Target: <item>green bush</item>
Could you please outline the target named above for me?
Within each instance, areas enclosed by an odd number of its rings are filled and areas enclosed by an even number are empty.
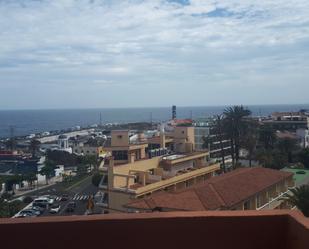
[[[33,200],[33,198],[29,196],[26,196],[23,200],[24,203],[27,204],[31,203]]]

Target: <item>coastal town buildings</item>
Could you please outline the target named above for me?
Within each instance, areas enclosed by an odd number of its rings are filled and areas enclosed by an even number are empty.
[[[215,175],[220,169],[220,164],[211,162],[208,150],[196,151],[194,139],[194,127],[182,126],[176,126],[173,132],[167,140],[165,140],[165,133],[161,130],[160,137],[157,142],[161,147],[154,150],[148,148],[148,141],[141,133],[137,141],[131,142],[129,136],[129,132],[123,130],[111,132],[111,142],[109,147],[105,147],[104,150],[109,151],[112,156],[105,160],[102,170],[103,176],[99,187],[102,194],[99,205],[110,212],[126,212],[125,205],[133,200],[145,197],[159,191],[174,191],[187,188],[198,183],[201,183]],[[173,142],[173,151],[166,150],[166,146]]]
[[[90,155],[94,156],[101,157],[105,156],[106,152],[104,151],[103,146],[99,146],[99,145],[86,141],[88,142],[77,142],[72,145],[72,152],[78,155],[83,155],[85,156]]]
[[[142,212],[165,211],[192,211],[215,210],[264,210],[271,209],[292,208],[288,204],[282,197],[285,193],[289,192],[289,188],[294,187],[293,173],[258,167],[253,168],[243,168],[209,179],[202,183],[198,184],[186,189],[172,192],[163,192],[157,193],[139,200],[132,201],[126,205],[128,212]]]
[[[304,148],[308,148],[309,146],[309,130],[307,129],[303,129],[303,128],[301,129],[297,129],[296,132],[296,136],[298,137],[300,144],[301,147]]]
[[[232,165],[231,146],[230,141],[225,134],[219,135],[214,126],[214,122],[213,118],[208,118],[206,119],[199,119],[195,120],[194,125],[195,133],[194,137],[195,141],[195,147],[197,151],[207,149],[210,154],[210,159],[214,161],[222,164],[223,160],[223,155],[224,157],[225,167],[229,169]],[[221,147],[222,144],[222,149]]]
[[[271,127],[275,130],[284,131],[284,130],[295,131],[298,129],[308,129],[309,118],[307,114],[304,112],[275,112],[271,114],[271,117],[266,119],[262,120],[262,123]]]

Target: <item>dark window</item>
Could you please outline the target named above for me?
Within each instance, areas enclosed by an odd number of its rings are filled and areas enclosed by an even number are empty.
[[[244,204],[244,210],[249,210],[250,208],[250,201],[246,201]]]
[[[112,153],[112,157],[113,156],[115,160],[128,160],[128,156],[127,151],[113,151]]]

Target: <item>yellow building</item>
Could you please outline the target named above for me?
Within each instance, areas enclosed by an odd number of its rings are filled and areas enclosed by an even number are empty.
[[[208,151],[194,152],[194,127],[176,127],[173,134],[173,141],[174,153],[168,155],[160,153],[165,151],[164,147],[166,143],[163,132],[160,133],[160,143],[164,149],[159,151],[158,155],[153,156],[148,148],[147,138],[146,140],[142,134],[138,134],[138,140],[133,143],[130,140],[128,131],[112,131],[111,136],[111,142],[110,147],[103,148],[113,155],[109,158],[101,168],[103,172],[103,177],[100,186],[102,197],[100,205],[111,212],[116,211],[126,211],[125,205],[135,199],[142,198],[158,191],[167,190],[165,191],[184,189],[193,185],[204,181],[214,175],[216,171],[220,170],[220,164],[210,164],[209,159],[209,155]]]

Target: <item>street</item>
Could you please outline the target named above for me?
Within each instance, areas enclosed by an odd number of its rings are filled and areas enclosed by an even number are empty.
[[[49,195],[54,199],[54,204],[60,204],[60,210],[57,214],[53,214],[49,212],[49,207],[40,215],[42,216],[55,216],[78,215],[84,215],[87,209],[87,204],[89,199],[93,197],[97,192],[98,188],[93,185],[91,181],[91,176],[87,177],[87,178],[83,179],[79,182],[74,184],[68,188],[64,189],[62,184],[60,183],[51,186],[44,189],[39,189],[23,196],[30,196],[34,199],[40,196]],[[67,207],[70,202],[74,202],[76,205],[73,212],[67,212]],[[68,200],[62,201],[61,202],[61,198],[64,194],[68,195]],[[94,210],[95,213],[100,213],[100,208],[95,207]]]

